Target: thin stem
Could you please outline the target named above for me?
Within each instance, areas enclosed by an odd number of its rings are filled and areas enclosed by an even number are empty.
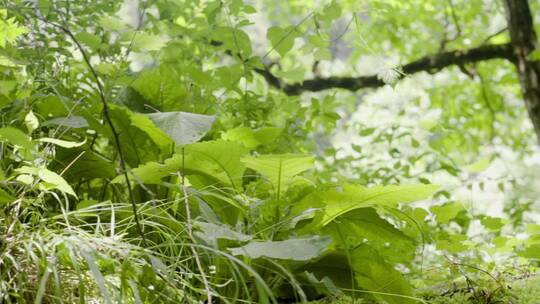
[[[120,166],[125,179],[129,197],[132,207],[135,221],[138,232],[142,240],[143,245],[146,246],[146,238],[139,220],[137,206],[133,194],[125,160],[118,133],[113,123],[109,113],[109,106],[105,96],[104,89],[100,81],[96,71],[92,65],[88,56],[88,55],[73,33],[67,27],[39,18],[42,21],[59,29],[69,36],[70,38],[75,44],[77,48],[81,53],[82,57],[95,80],[103,107],[103,114],[107,123],[111,130],[117,151],[118,151]]]

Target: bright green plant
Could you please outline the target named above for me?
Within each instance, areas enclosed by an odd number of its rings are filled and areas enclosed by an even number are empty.
[[[343,157],[325,141],[334,134],[337,121],[357,106],[350,95],[325,94],[306,97],[291,96],[302,92],[307,71],[296,59],[312,55],[316,75],[318,62],[332,60],[331,47],[355,24],[355,34],[363,33],[357,14],[353,14],[340,38],[330,38],[332,26],[349,10],[361,8],[347,1],[297,7],[294,1],[283,4],[284,14],[304,14],[297,23],[272,25],[263,36],[269,50],[260,54],[249,28],[258,9],[246,1],[160,0],[133,2],[125,1],[27,1],[4,1],[0,16],[0,300],[7,303],[91,302],[118,303],[251,302],[308,301],[324,297],[391,303],[424,303],[414,289],[439,281],[457,282],[474,270],[491,277],[496,265],[466,266],[485,261],[477,247],[485,240],[467,240],[466,230],[477,220],[484,226],[486,243],[529,259],[538,257],[538,226],[528,225],[529,240],[517,240],[501,233],[507,219],[467,213],[463,204],[452,199],[451,189],[431,184],[428,174],[444,172],[456,177],[482,172],[496,156],[490,154],[478,160],[470,156],[481,149],[481,140],[493,131],[471,105],[462,103],[458,92],[450,104],[451,112],[468,112],[462,127],[479,128],[474,134],[457,133],[452,116],[445,113],[438,124],[426,117],[416,126],[383,125],[379,128],[361,124],[343,125],[367,140],[365,146],[352,145],[353,153]],[[499,113],[490,122],[505,122],[500,135],[512,146],[525,136],[508,128],[508,120],[524,114],[496,104]],[[394,22],[411,21],[401,12],[414,4],[370,3],[377,12],[387,10]],[[433,244],[434,258],[425,263],[450,266],[433,275],[423,272],[425,246]],[[376,82],[392,84],[402,77],[399,70],[385,69],[374,78]],[[465,86],[463,91],[497,96],[496,89],[484,84],[480,93],[473,86]],[[443,88],[433,88],[431,110],[441,106]],[[439,205],[424,209],[413,203],[434,198]],[[472,23],[480,4],[472,4],[465,22]],[[379,30],[393,41],[399,38],[383,24]],[[364,36],[379,47],[385,42],[371,33]],[[426,15],[435,9],[422,5],[424,24],[432,25]],[[380,143],[390,156],[379,160],[376,154]],[[413,48],[401,47],[408,57],[420,47],[415,44]],[[427,142],[415,136],[419,133],[431,137]],[[279,9],[268,3],[267,13]],[[302,39],[303,45],[298,51],[294,45]],[[474,70],[483,76],[484,66]],[[455,45],[468,44],[456,38]]]

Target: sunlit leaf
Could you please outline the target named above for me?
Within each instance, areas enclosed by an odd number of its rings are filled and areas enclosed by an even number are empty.
[[[279,198],[281,194],[286,191],[292,180],[295,176],[307,170],[311,169],[313,165],[314,157],[309,156],[286,154],[280,155],[264,155],[257,157],[246,157],[242,158],[242,161],[247,167],[257,171],[264,175],[269,180],[273,187],[277,197]]]
[[[86,138],[84,141],[80,142],[74,142],[63,140],[52,138],[43,137],[38,139],[38,141],[46,143],[50,143],[64,148],[70,148],[79,147],[85,144],[86,142]]]

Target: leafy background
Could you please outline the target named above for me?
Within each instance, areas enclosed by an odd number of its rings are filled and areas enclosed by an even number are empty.
[[[397,67],[427,54],[509,42],[503,5],[497,1],[284,1],[106,1],[3,1],[0,17],[0,149],[0,250],[0,297],[5,303],[94,302],[112,303],[253,302],[362,301],[389,303],[493,303],[502,302],[535,303],[539,244],[537,172],[540,154],[523,102],[516,72],[509,61],[498,59],[407,76]],[[337,76],[373,75],[380,88],[352,91],[336,89],[294,91],[313,80]],[[531,1],[532,12],[537,14],[538,3]]]

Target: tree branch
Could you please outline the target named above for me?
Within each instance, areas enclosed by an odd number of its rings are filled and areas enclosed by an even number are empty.
[[[510,44],[500,44],[496,45],[483,45],[478,47],[465,50],[458,50],[442,52],[425,56],[402,66],[401,70],[404,76],[424,71],[432,73],[453,65],[457,65],[461,66],[470,63],[493,59],[505,59],[515,61],[515,57]],[[309,91],[315,92],[335,88],[339,88],[347,90],[354,91],[364,88],[374,88],[383,86],[386,84],[376,75],[353,77],[341,76],[335,76],[324,78],[319,77],[307,80],[297,84],[289,84],[274,75],[267,69],[256,69],[255,71],[262,75],[270,85],[279,89],[290,95],[298,95],[304,92]]]

